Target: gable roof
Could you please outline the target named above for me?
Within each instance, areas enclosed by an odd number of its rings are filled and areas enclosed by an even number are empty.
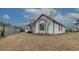
[[[66,27],[64,25],[52,18],[44,14],[41,14],[39,18],[38,17],[36,21],[35,22],[35,23],[43,16],[44,16],[50,19],[56,23],[64,27]]]
[[[32,27],[34,23],[35,22],[31,23],[30,23],[24,26],[25,28],[27,26]]]

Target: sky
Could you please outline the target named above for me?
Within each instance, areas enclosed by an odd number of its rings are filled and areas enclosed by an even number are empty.
[[[2,22],[9,23],[15,25],[24,25],[32,22],[32,21],[37,19],[41,14],[45,14],[50,17],[53,18],[59,22],[63,24],[68,27],[70,27],[74,26],[74,24],[79,17],[79,9],[77,8],[49,8],[51,9],[47,8],[37,8],[39,9],[35,8],[30,8],[32,9],[24,8],[0,8],[0,21]]]

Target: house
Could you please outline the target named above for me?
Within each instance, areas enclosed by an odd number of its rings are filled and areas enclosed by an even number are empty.
[[[25,25],[25,30],[26,34],[28,31],[32,31],[31,27],[32,28],[31,26],[33,25],[29,24],[27,25]]]
[[[65,33],[65,26],[57,21],[53,19],[46,15],[42,14],[41,15],[37,20],[36,20],[31,24],[33,25],[28,24],[31,26],[26,25],[28,26],[25,26],[25,32],[30,31],[28,30],[33,30],[31,31],[35,34],[58,34]]]

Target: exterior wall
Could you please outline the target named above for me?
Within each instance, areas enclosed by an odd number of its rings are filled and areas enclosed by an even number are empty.
[[[32,27],[32,32],[35,33],[35,30],[36,28],[34,23]]]
[[[29,26],[25,26],[25,32],[28,33],[26,32],[30,31],[30,27]]]
[[[51,19],[44,17],[42,17],[36,22],[35,27],[35,33],[39,34],[37,33],[49,34],[53,34],[53,24],[52,20],[49,20]],[[39,24],[42,24],[40,23],[45,23],[45,31],[40,31],[39,28]]]
[[[37,34],[41,33],[39,30],[39,25],[40,23],[44,23],[45,22],[41,20],[43,19],[47,21],[45,24],[46,24],[46,32],[43,34],[58,34],[65,33],[65,27],[64,27],[60,25],[60,26],[62,29],[61,31],[61,28],[59,32],[59,24],[58,24],[54,22],[50,19],[43,16],[43,17],[40,18],[35,24],[35,32],[33,32]],[[39,23],[39,21],[40,21],[40,22]]]
[[[65,33],[65,27],[62,27],[62,33]]]
[[[35,25],[35,33],[38,34],[38,33],[41,34],[43,34],[41,33],[45,34],[45,31],[40,31],[39,28],[39,24],[44,23],[46,22],[43,20],[41,20],[45,18],[42,18],[38,20]]]
[[[46,22],[44,20],[40,20],[42,21],[39,21],[38,26],[38,33],[43,34],[41,33],[45,34],[46,33],[46,29],[42,31],[42,29],[40,32],[39,28],[39,24],[44,23],[46,25]],[[46,27],[47,26],[45,26],[45,27]]]
[[[37,34],[39,31],[39,26],[38,22],[36,22],[35,27],[35,33]]]
[[[54,35],[55,34],[65,33],[65,28],[62,26],[56,23],[54,23],[54,33],[55,31]],[[62,31],[60,27],[60,32],[59,30],[59,26],[62,27]]]
[[[53,29],[53,22],[51,22],[53,21],[49,22],[48,29],[48,34],[54,34]]]

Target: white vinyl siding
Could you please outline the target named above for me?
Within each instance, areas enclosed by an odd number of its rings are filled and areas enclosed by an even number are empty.
[[[53,22],[50,21],[49,23],[48,30],[48,34],[54,34],[53,29]]]
[[[41,34],[39,33],[48,34],[56,34],[65,33],[65,27],[64,27],[61,25],[48,18],[44,16],[42,16],[35,24],[35,32],[33,33]],[[40,29],[40,26],[38,25],[42,24],[43,22],[45,24],[42,29],[43,30],[45,31],[41,31]],[[45,26],[45,30],[44,28]]]

